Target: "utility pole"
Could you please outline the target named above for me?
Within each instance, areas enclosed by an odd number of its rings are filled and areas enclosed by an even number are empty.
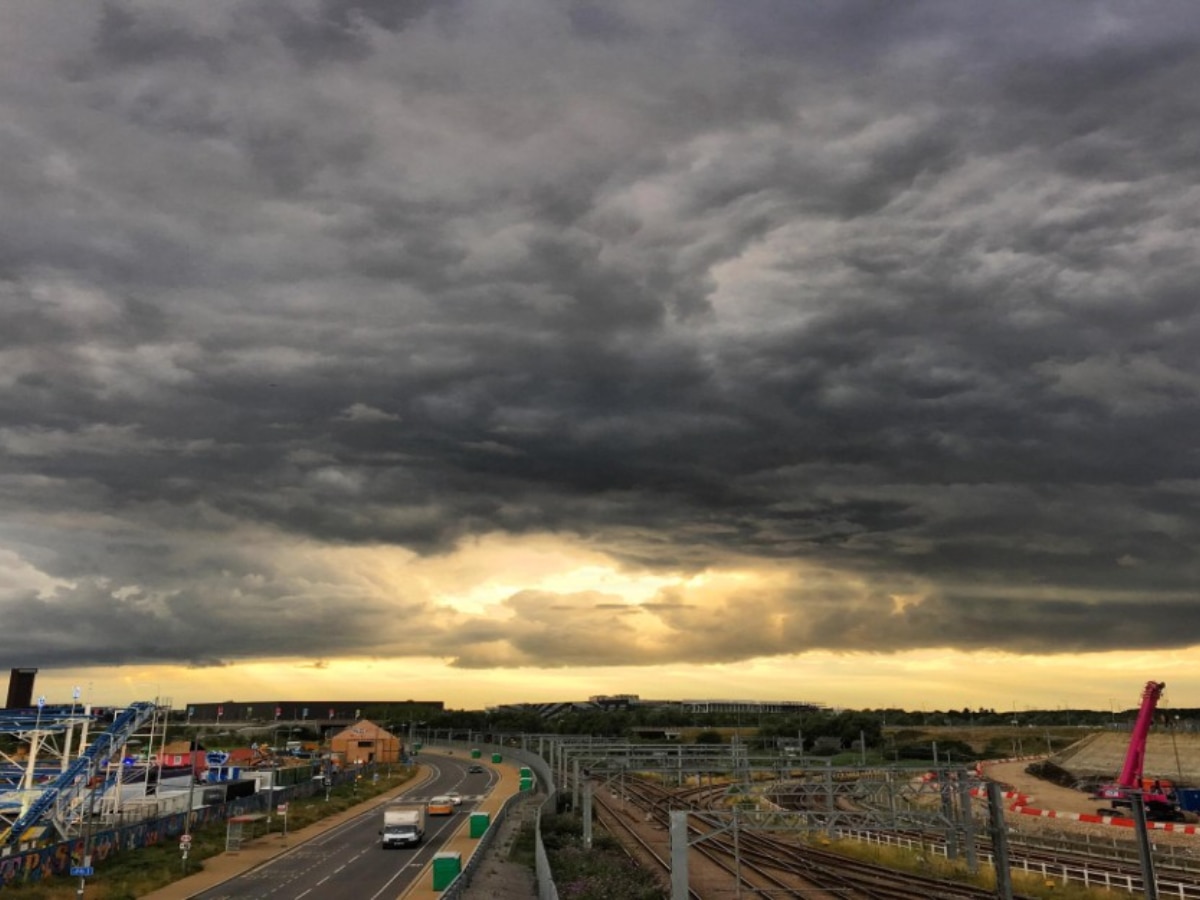
[[[1145,900],[1158,900],[1159,896],[1152,850],[1148,834],[1144,796],[1142,790],[1130,791],[1131,810],[1134,823],[1143,883]]]
[[[586,850],[591,850],[593,843],[593,783],[588,779],[583,786],[582,818],[583,836],[583,845]]]
[[[1007,832],[1004,820],[1003,807],[1000,786],[997,782],[988,782],[986,787],[989,815],[989,828],[993,849],[993,862],[996,880],[996,896],[1002,900],[1013,900],[1013,890],[1008,851]]]

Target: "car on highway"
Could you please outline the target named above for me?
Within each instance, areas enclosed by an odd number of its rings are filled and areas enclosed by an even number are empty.
[[[449,791],[444,795],[455,807],[461,805],[462,797],[460,793],[456,791]]]
[[[427,804],[427,814],[431,816],[442,815],[454,815],[456,805],[447,795],[439,795],[430,799]]]
[[[468,773],[475,774],[482,773],[486,772],[483,766],[479,764],[471,764],[468,768]]]

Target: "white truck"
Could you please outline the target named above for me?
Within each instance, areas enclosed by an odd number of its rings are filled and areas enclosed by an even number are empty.
[[[382,849],[388,849],[397,847],[414,846],[420,844],[424,835],[426,814],[424,805],[392,805],[385,808],[383,814],[383,827],[380,832]]]

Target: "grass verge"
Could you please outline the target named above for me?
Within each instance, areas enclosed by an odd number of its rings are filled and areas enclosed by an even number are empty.
[[[851,858],[904,872],[951,881],[955,881],[991,890],[995,890],[995,871],[988,866],[982,864],[978,873],[972,874],[964,863],[948,860],[941,856],[847,840],[827,841],[819,840],[823,848]],[[1013,890],[1022,896],[1050,900],[1115,900],[1140,896],[1116,889],[1093,889],[1085,886],[1018,872],[1013,874]]]

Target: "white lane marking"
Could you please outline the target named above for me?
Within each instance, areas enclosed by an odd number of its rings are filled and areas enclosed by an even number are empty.
[[[391,878],[373,895],[368,900],[375,900],[387,893],[390,886],[403,874],[404,870],[411,867],[414,863],[412,863],[402,866],[396,871],[395,875]]]

